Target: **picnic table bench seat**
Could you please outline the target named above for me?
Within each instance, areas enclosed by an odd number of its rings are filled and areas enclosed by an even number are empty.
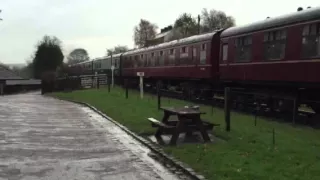
[[[151,122],[152,126],[157,127],[170,128],[174,128],[174,126],[169,125],[162,122],[154,118],[151,117],[147,119]]]
[[[156,127],[158,128],[155,134],[155,137],[160,140],[162,140],[161,135],[164,134],[171,134],[170,144],[175,145],[179,136],[179,134],[185,132],[187,137],[197,131],[200,132],[204,141],[207,142],[211,140],[207,132],[208,130],[212,130],[215,126],[219,126],[219,124],[215,124],[208,121],[205,121],[199,116],[206,113],[199,111],[199,108],[191,108],[186,106],[184,107],[177,107],[179,108],[171,107],[160,107],[164,111],[164,115],[161,122],[151,117],[147,119],[152,123],[152,127]],[[177,116],[178,120],[169,120],[169,116]]]
[[[174,130],[175,129],[175,125],[173,124],[169,125],[171,124],[166,124],[162,122],[157,120],[157,119],[151,117],[147,119],[151,122],[153,128],[154,127],[160,128],[163,133],[167,134],[167,133],[171,134]]]

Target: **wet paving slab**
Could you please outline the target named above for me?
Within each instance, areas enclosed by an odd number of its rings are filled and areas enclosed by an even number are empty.
[[[149,156],[150,150],[146,147],[142,145],[115,125],[90,109],[73,103],[57,100],[53,98],[41,96],[39,92],[24,94],[5,96],[0,97],[0,180],[8,179],[11,180],[36,180],[40,179],[53,180],[71,180],[75,179],[80,180],[119,180],[123,179],[138,180],[175,180],[180,178],[171,172],[162,165]]]

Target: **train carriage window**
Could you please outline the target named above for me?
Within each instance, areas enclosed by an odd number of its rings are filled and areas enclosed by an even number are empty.
[[[132,56],[130,56],[130,67],[135,67],[134,57]]]
[[[193,47],[193,49],[192,53],[193,57],[197,57],[197,48],[195,47]]]
[[[182,47],[181,49],[181,53],[186,53],[186,47]]]
[[[309,28],[310,26],[309,25],[305,25],[303,29],[303,31],[302,35],[304,36],[309,35]]]
[[[175,59],[175,49],[170,49],[169,52],[169,65],[174,65]]]
[[[162,66],[164,65],[164,52],[162,51],[160,51],[159,56],[159,65]]]
[[[145,63],[144,62],[144,58],[142,53],[140,56],[140,67],[144,67]]]
[[[206,43],[204,43],[201,45],[200,58],[200,65],[202,65],[206,64],[206,58],[207,54],[206,51],[207,47]]]
[[[201,50],[204,51],[206,50],[206,44],[204,44],[206,43],[202,44]]]
[[[312,58],[319,57],[320,55],[320,24],[318,24],[314,23],[316,24],[306,25],[304,26],[302,34],[302,57],[305,58]]]
[[[114,67],[117,68],[118,66],[118,59],[114,59]]]
[[[237,39],[236,40],[236,49],[235,62],[247,62],[251,60],[251,53],[252,37],[250,36],[243,36],[245,37],[240,37]]]
[[[143,55],[141,54],[142,55],[137,55],[139,67],[143,67],[144,65],[143,59]]]
[[[144,66],[147,67],[148,65],[148,58],[147,54],[144,54]]]
[[[264,35],[264,42],[267,42],[268,40],[269,35],[268,37],[268,35],[270,34],[266,33]]]
[[[277,31],[273,31],[265,32],[264,36],[265,34],[266,39],[264,43],[264,59],[267,60],[278,60],[283,59],[285,55],[286,39],[286,30],[275,30]]]
[[[151,57],[150,66],[155,66],[155,55],[153,51],[151,54]]]
[[[182,47],[180,51],[180,55],[179,64],[188,64],[188,48],[189,47],[186,46]]]
[[[223,57],[223,61],[226,61],[228,58],[228,44],[224,44],[223,47],[223,53],[222,51]]]
[[[311,27],[310,31],[310,35],[316,35],[317,33],[317,24],[312,24]]]

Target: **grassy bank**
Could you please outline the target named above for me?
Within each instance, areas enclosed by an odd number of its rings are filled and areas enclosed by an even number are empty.
[[[216,135],[228,141],[218,140],[214,143],[209,144],[187,145],[180,145],[176,147],[164,147],[167,153],[172,154],[180,160],[185,162],[209,179],[217,179],[221,180],[234,179],[257,179],[262,180],[277,179],[281,180],[304,179],[308,180],[313,179],[320,179],[320,131],[305,127],[293,127],[288,124],[280,123],[269,120],[258,119],[257,126],[254,126],[254,116],[237,113],[231,113],[231,132],[228,133],[224,131],[223,109],[214,108],[212,113],[211,107],[205,106],[201,106],[201,110],[208,113],[202,117],[208,120],[222,125],[214,130]],[[147,94],[142,101],[136,91],[129,91],[129,99],[125,99],[124,91],[119,88],[113,88],[110,94],[106,89],[96,89],[77,91],[70,93],[54,93],[53,95],[61,98],[86,102],[94,106],[138,134],[153,134],[155,131],[147,120],[148,117],[162,118],[162,111],[157,111],[157,98]],[[191,103],[166,98],[162,98],[162,106],[183,106]],[[272,130],[275,129],[275,145],[273,145]]]

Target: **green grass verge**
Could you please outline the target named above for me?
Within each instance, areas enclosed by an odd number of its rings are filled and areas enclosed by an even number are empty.
[[[273,121],[259,118],[256,126],[254,126],[254,117],[252,116],[233,112],[231,115],[231,132],[228,133],[224,131],[224,118],[223,110],[215,107],[212,115],[210,106],[201,106],[201,110],[208,113],[202,117],[208,120],[223,125],[215,129],[215,134],[228,139],[227,141],[221,140],[217,140],[213,143],[207,144],[180,145],[176,147],[164,147],[165,151],[188,164],[198,172],[204,175],[209,179],[217,179],[222,180],[235,179],[270,180],[284,180],[303,179],[307,180],[316,179],[320,179],[320,131],[305,127],[294,127],[288,124],[280,123]],[[75,100],[89,103],[138,134],[153,133],[156,131],[147,120],[148,117],[154,117],[159,119],[163,116],[162,112],[157,110],[157,100],[155,96],[147,95],[141,100],[137,91],[129,91],[129,99],[125,99],[125,95],[123,89],[119,88],[114,88],[109,94],[107,89],[102,88],[98,90],[94,89],[77,91],[70,93],[55,93],[51,95],[70,100]],[[184,101],[162,98],[162,106],[183,106],[191,103],[184,102]],[[273,146],[272,139],[272,129],[275,129],[275,146]]]

